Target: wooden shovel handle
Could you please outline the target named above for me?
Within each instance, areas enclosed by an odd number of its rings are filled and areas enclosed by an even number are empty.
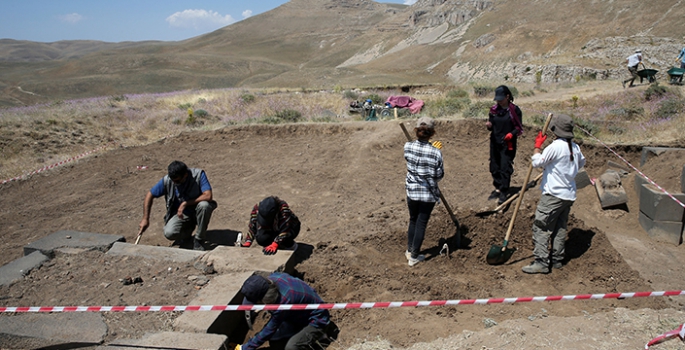
[[[136,246],[139,242],[141,238],[143,233],[143,230],[144,229],[140,228],[135,241],[135,244]]]
[[[520,193],[520,191],[513,195],[504,202],[498,206],[492,211],[496,212],[500,211],[503,209],[508,205],[519,197]],[[542,177],[542,173],[539,173],[532,181],[532,183],[536,183]]]
[[[524,185],[522,187],[511,218],[505,237],[504,242],[505,242],[502,248],[503,250],[505,249],[515,222],[516,217],[519,209],[531,175],[533,168],[532,161],[525,177]],[[547,130],[552,118],[552,113],[549,113],[543,128],[542,133],[546,134]]]

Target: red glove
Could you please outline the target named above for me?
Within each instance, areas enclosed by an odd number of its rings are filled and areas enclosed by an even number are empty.
[[[263,249],[263,253],[266,255],[272,255],[276,253],[278,248],[278,243],[274,242],[273,243]]]
[[[507,133],[504,138],[504,141],[510,141],[513,137],[514,136],[510,133]]]
[[[250,240],[246,240],[245,242],[240,245],[243,247],[250,247],[252,243],[252,241]]]
[[[507,146],[507,150],[512,151],[513,149],[513,142],[509,141],[506,141]]]
[[[547,135],[546,134],[542,134],[542,131],[540,131],[536,137],[535,142],[535,148],[541,148],[542,144],[546,141],[547,137]]]

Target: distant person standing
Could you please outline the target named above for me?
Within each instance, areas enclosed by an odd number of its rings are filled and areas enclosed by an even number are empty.
[[[574,125],[571,117],[567,115],[560,115],[552,118],[551,127],[556,139],[541,152],[541,148],[547,137],[540,132],[536,138],[532,166],[539,168],[544,168],[541,185],[542,195],[538,203],[532,228],[533,234],[535,260],[528,265],[523,267],[522,271],[529,274],[548,274],[552,268],[561,268],[565,257],[565,243],[567,235],[567,225],[571,207],[576,199],[576,188],[575,178],[579,169],[583,167],[586,161],[578,145],[572,141],[574,136]],[[551,253],[549,247],[551,243]]]
[[[182,242],[193,239],[193,250],[205,250],[203,244],[206,232],[213,210],[217,208],[217,204],[213,199],[212,188],[203,169],[189,168],[184,162],[174,161],[168,165],[168,172],[147,194],[144,201],[144,209],[143,218],[139,224],[141,235],[149,226],[150,213],[154,198],[164,196],[167,210],[165,217],[164,236],[170,240],[178,240]],[[191,232],[197,227],[194,238]]]
[[[511,179],[514,170],[513,163],[517,150],[517,138],[523,134],[522,119],[522,113],[519,107],[513,103],[514,99],[510,90],[507,86],[502,85],[496,88],[494,100],[497,103],[490,108],[488,120],[486,124],[487,129],[491,131],[490,136],[490,150],[489,167],[495,189],[491,193],[488,200],[494,199],[498,199],[498,205],[507,200]]]
[[[642,61],[642,55],[641,50],[636,50],[634,54],[626,58],[626,62],[631,78],[626,79],[621,83],[625,89],[627,81],[631,83],[627,87],[634,87],[634,81],[639,77],[637,73],[639,63],[645,65]]]
[[[417,122],[415,130],[417,140],[407,142],[404,146],[404,155],[407,165],[407,172],[405,186],[410,217],[407,235],[408,241],[407,251],[405,253],[409,266],[413,266],[425,260],[425,255],[419,254],[425,235],[425,231],[433,209],[440,198],[440,191],[437,184],[444,176],[443,160],[441,150],[441,143],[436,142],[435,146],[429,142],[430,138],[435,135],[434,120],[428,117],[420,117]]]
[[[680,52],[678,56],[675,61],[680,63],[680,67],[681,69],[685,69],[685,47],[683,47]]]

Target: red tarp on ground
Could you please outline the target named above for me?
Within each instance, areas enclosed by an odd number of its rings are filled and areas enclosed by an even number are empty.
[[[386,102],[390,104],[391,107],[405,108],[409,108],[410,112],[413,114],[419,113],[425,103],[421,100],[415,99],[409,96],[389,96]]]

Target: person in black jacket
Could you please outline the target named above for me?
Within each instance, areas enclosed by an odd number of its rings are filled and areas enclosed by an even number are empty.
[[[494,100],[498,103],[491,107],[488,120],[486,124],[487,129],[491,131],[490,138],[490,170],[493,180],[494,189],[487,200],[498,199],[498,204],[503,203],[507,199],[510,186],[511,176],[513,173],[513,161],[516,155],[517,145],[517,138],[522,135],[523,131],[522,122],[522,113],[519,107],[513,103],[514,99],[509,88],[505,84],[496,88]]]

